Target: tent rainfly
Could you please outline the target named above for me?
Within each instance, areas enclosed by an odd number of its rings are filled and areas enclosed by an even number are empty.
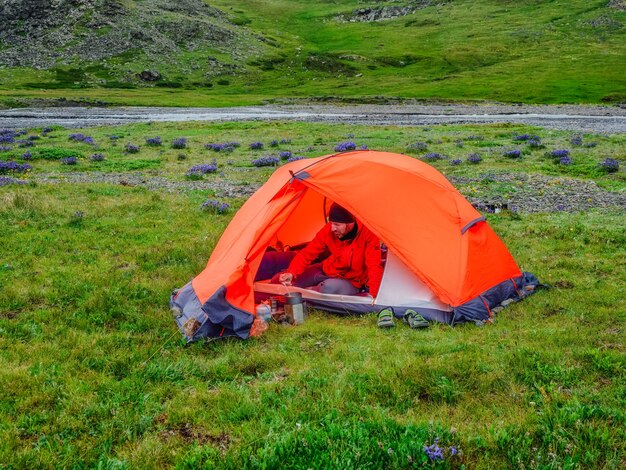
[[[376,298],[326,294],[307,289],[288,288],[300,291],[309,305],[333,312],[365,313],[391,306],[398,317],[411,307],[429,320],[453,324],[461,322],[488,322],[501,307],[532,293],[539,284],[535,276],[521,271],[504,244],[489,226],[483,216],[433,167],[409,156],[379,151],[353,151],[291,162],[277,169],[265,184],[254,193],[235,215],[217,244],[204,270],[183,287],[174,291],[169,302],[177,324],[187,341],[233,335],[246,339],[250,334],[255,314],[255,301],[271,295],[285,295],[285,286],[272,284],[267,280],[255,280],[264,253],[268,250],[300,245],[309,241],[325,223],[329,204],[336,202],[348,210],[377,236],[387,249],[382,282]]]

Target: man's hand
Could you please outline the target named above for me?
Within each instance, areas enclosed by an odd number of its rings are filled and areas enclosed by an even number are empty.
[[[280,274],[278,279],[280,283],[285,285],[287,286],[291,286],[294,277],[292,273],[286,272]]]

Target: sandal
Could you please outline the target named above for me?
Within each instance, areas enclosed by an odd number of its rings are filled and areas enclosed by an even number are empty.
[[[411,309],[407,309],[403,317],[403,321],[409,325],[411,329],[427,328],[429,325],[429,323],[422,315]]]
[[[390,328],[395,327],[394,317],[393,312],[391,308],[386,308],[382,310],[378,313],[377,327],[381,328]]]

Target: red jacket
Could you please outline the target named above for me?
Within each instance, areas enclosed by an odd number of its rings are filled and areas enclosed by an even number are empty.
[[[287,270],[296,278],[322,253],[327,249],[331,254],[321,263],[324,274],[328,276],[346,279],[358,288],[367,285],[372,296],[376,297],[381,283],[383,271],[381,264],[380,242],[370,230],[358,223],[357,235],[352,239],[343,241],[337,238],[331,231],[331,224],[327,223],[316,235],[312,241],[295,256]]]

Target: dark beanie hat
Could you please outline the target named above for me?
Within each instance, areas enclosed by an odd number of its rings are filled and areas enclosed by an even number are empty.
[[[335,203],[333,203],[330,208],[329,213],[329,221],[339,223],[351,223],[355,221],[354,216],[343,207]]]

